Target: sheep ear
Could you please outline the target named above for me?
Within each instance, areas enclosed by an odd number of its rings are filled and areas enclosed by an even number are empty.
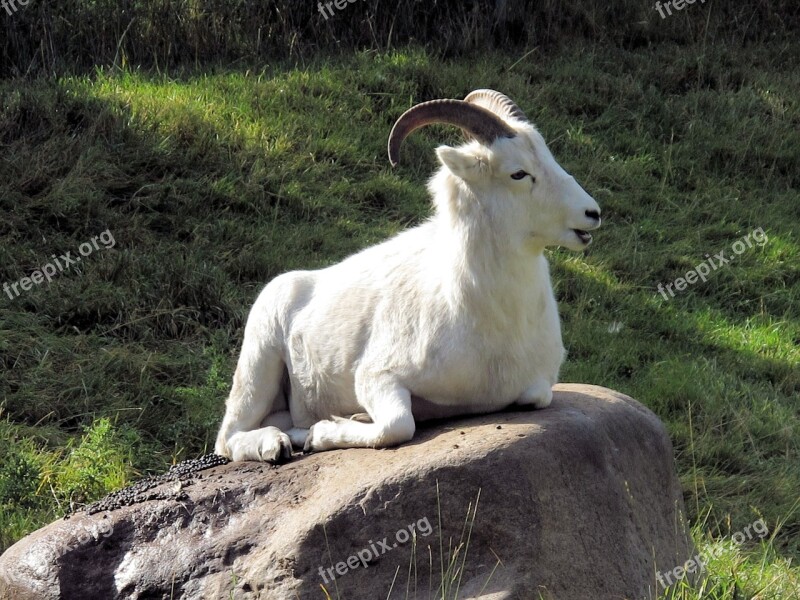
[[[467,151],[447,146],[441,146],[436,149],[437,156],[441,164],[448,168],[453,174],[467,181],[473,180],[485,172],[488,166],[481,158]]]

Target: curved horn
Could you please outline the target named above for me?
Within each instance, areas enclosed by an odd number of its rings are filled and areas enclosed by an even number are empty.
[[[489,89],[480,89],[472,92],[466,96],[465,102],[473,103],[488,109],[501,117],[513,118],[528,122],[528,120],[524,113],[512,100],[502,93]]]
[[[394,166],[398,163],[401,144],[410,133],[419,128],[430,124],[441,123],[458,126],[484,144],[489,145],[499,137],[513,137],[517,134],[509,125],[493,112],[480,106],[460,100],[442,99],[425,102],[414,106],[401,115],[394,125],[389,137],[388,150],[390,163]]]

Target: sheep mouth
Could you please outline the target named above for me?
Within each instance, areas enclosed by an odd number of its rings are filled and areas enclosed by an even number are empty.
[[[592,240],[592,235],[585,230],[575,229],[571,229],[577,236],[583,244],[589,244]]]

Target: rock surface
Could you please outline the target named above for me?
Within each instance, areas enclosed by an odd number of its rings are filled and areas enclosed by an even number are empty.
[[[189,598],[194,599],[326,599],[363,600],[433,598],[443,579],[453,581],[446,598],[468,598],[495,600],[554,598],[560,600],[648,599],[657,597],[656,571],[669,571],[692,555],[669,438],[657,416],[629,397],[595,386],[560,384],[550,408],[536,411],[517,411],[453,420],[419,428],[413,442],[387,450],[350,449],[303,456],[278,467],[257,463],[230,463],[161,483],[150,491],[151,499],[95,514],[79,513],[32,533],[0,556],[0,598],[29,599]]]

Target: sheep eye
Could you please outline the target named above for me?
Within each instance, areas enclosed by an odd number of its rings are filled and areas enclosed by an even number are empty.
[[[516,172],[511,174],[511,178],[515,180],[520,180],[529,174],[522,170]]]

